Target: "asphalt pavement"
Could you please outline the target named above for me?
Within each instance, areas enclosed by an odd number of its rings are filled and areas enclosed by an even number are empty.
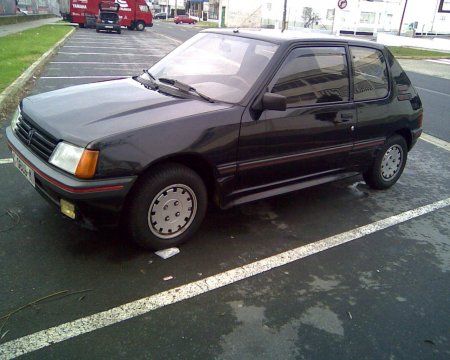
[[[181,253],[167,260],[134,247],[116,231],[92,232],[81,228],[61,216],[43,200],[11,164],[0,164],[1,193],[0,212],[0,316],[42,297],[66,290],[70,292],[26,308],[12,315],[3,326],[0,319],[0,358],[25,353],[24,358],[37,359],[81,358],[224,359],[447,359],[450,355],[450,335],[448,331],[450,284],[450,206],[432,207],[425,211],[422,206],[450,200],[450,157],[448,151],[420,139],[409,155],[405,172],[395,186],[385,191],[372,191],[357,177],[222,211],[211,208],[198,234],[181,248]],[[126,31],[121,34],[98,34],[88,29],[79,29],[46,67],[33,92],[42,92],[72,85],[138,73],[199,30],[191,26],[159,22],[143,33]],[[410,76],[421,93],[425,108],[425,131],[444,140],[448,132],[448,80],[419,72]],[[301,255],[282,266],[272,266],[294,248]],[[0,159],[10,157],[4,139],[0,138]],[[318,252],[333,241],[341,245]],[[428,89],[445,95],[427,96]]]

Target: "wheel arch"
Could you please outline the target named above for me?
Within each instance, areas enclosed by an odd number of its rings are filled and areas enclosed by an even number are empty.
[[[207,191],[209,199],[213,199],[215,194],[217,174],[217,169],[203,156],[197,153],[177,153],[160,158],[155,160],[146,166],[144,170],[139,174],[138,179],[135,184],[139,184],[139,179],[143,178],[149,172],[165,164],[180,164],[189,168],[198,174],[203,181]]]
[[[407,143],[408,151],[411,149],[412,145],[412,140],[413,142],[411,130],[407,128],[402,128],[397,130],[390,136],[395,135],[399,135],[403,137]]]

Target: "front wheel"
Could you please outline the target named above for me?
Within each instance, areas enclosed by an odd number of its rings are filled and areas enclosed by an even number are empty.
[[[126,216],[128,229],[132,239],[138,245],[147,249],[157,250],[175,246],[183,243],[189,239],[199,227],[205,215],[207,204],[207,193],[204,183],[197,173],[185,166],[176,164],[166,164],[154,170],[140,181],[130,201]]]
[[[387,139],[387,140],[381,151],[379,151],[372,166],[363,175],[365,182],[372,188],[381,190],[386,189],[395,184],[401,175],[406,164],[408,149],[405,139],[399,135],[395,135]]]
[[[145,23],[142,21],[138,21],[135,26],[136,30],[139,31],[143,31],[145,28]]]

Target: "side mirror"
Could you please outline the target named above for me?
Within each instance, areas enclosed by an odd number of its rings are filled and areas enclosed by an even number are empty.
[[[277,94],[267,92],[263,95],[262,102],[262,106],[263,110],[268,110],[285,111],[287,108],[287,99],[285,96]]]

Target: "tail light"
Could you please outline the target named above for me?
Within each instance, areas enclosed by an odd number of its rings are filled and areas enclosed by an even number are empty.
[[[423,111],[421,111],[418,116],[418,127],[421,128],[422,128],[423,120]]]

